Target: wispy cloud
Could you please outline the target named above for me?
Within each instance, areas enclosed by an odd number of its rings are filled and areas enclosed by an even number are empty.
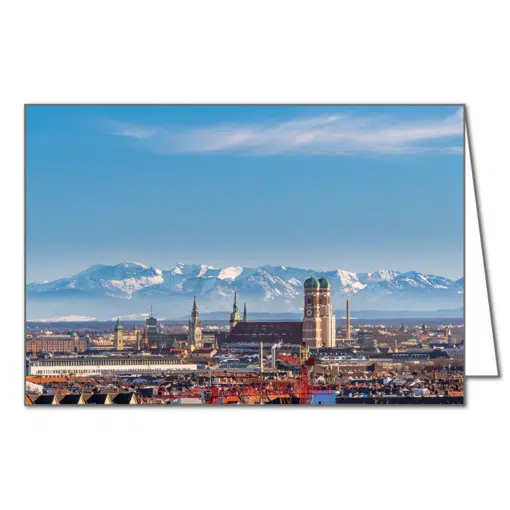
[[[237,124],[218,124],[205,127],[155,127],[113,122],[110,133],[114,135],[133,138],[150,150],[160,153],[218,153],[233,152],[256,155],[295,154],[308,154],[341,155],[365,153],[384,154],[402,154],[437,151],[451,153],[462,151],[463,137],[463,112],[460,108],[455,114],[432,120],[407,120],[386,116],[372,116],[336,115],[291,119],[286,121]]]
[[[149,138],[157,134],[157,130],[152,129],[139,126],[135,124],[119,122],[111,121],[107,123],[111,130],[111,134],[127,137],[139,139],[144,139]]]

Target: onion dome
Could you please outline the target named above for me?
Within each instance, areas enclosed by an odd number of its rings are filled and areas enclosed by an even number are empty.
[[[119,331],[124,329],[124,328],[120,323],[120,317],[119,319],[118,317],[117,322],[114,328],[115,331]]]
[[[330,283],[322,274],[322,276],[318,281],[321,289],[330,289],[331,287]]]
[[[304,281],[304,288],[307,289],[318,289],[320,286],[319,281],[312,276],[309,276],[311,277]]]

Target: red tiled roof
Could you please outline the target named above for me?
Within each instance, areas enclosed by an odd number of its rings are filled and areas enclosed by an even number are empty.
[[[273,342],[276,340],[284,342],[282,343],[299,344],[302,342],[302,321],[287,322],[240,322],[235,325],[233,329],[227,337],[227,342],[245,341],[254,342]]]

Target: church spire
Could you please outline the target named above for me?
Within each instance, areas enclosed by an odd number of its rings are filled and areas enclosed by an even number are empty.
[[[191,323],[197,323],[198,321],[198,316],[199,316],[197,303],[196,302],[196,296],[194,296],[194,300],[192,310],[191,319]]]
[[[120,317],[118,317],[116,324],[114,328],[115,331],[119,331],[123,329],[124,329],[122,325],[120,323]]]
[[[240,322],[241,319],[237,303],[237,292],[235,289],[234,299],[233,310],[231,314],[230,315],[230,320],[229,322],[230,326],[231,331],[237,323]]]
[[[247,312],[246,303],[244,303],[244,309],[243,318],[243,322],[247,322]]]
[[[202,327],[201,323],[199,319],[199,315],[198,308],[196,300],[196,296],[194,296],[191,318],[189,321],[188,332],[188,343],[192,349],[198,348],[202,348]]]

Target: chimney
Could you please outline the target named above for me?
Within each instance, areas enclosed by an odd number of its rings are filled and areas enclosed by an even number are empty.
[[[350,318],[350,307],[349,300],[346,300],[346,339],[349,340],[351,339]]]

